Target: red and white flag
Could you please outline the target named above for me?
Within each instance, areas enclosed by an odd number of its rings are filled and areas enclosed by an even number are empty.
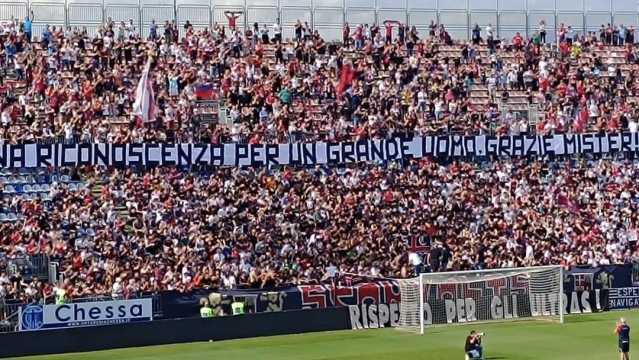
[[[156,113],[157,111],[152,84],[149,74],[150,70],[151,61],[149,60],[146,65],[138,84],[136,91],[136,98],[133,107],[133,114],[139,116],[143,122],[151,122],[155,120]]]

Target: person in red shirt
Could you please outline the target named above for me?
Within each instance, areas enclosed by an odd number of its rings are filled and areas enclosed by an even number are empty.
[[[514,36],[512,40],[514,46],[517,51],[521,51],[523,47],[523,39],[520,33],[518,31],[515,36]]]
[[[580,111],[578,113],[576,120],[573,125],[574,129],[574,131],[579,133],[584,131],[586,129],[588,122],[588,112],[586,107],[582,107]]]
[[[386,44],[391,44],[392,42],[392,36],[393,22],[389,21],[385,21],[384,24],[385,28],[385,32]]]
[[[540,91],[544,93],[549,89],[550,85],[549,79],[545,77],[541,77],[543,78],[540,78],[539,83]]]
[[[237,20],[243,12],[241,11],[225,11],[224,13],[229,23],[229,28],[232,30],[236,30],[236,24]]]
[[[562,56],[563,57],[567,57],[570,53],[571,48],[569,44],[566,42],[561,42],[559,48],[560,46],[560,52]]]
[[[608,123],[608,130],[611,132],[615,132],[619,130],[620,124],[620,115],[618,112],[614,112],[611,117]]]

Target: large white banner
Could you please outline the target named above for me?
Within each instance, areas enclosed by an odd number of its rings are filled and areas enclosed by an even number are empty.
[[[50,329],[72,327],[109,325],[145,321],[151,321],[153,316],[152,299],[145,298],[143,299],[106,301],[74,303],[54,305],[28,305],[20,308],[19,319],[19,331],[45,330]]]
[[[0,145],[0,168],[40,168],[93,165],[121,167],[177,165],[182,166],[204,165],[221,166],[260,166],[299,165],[304,166],[345,164],[359,162],[374,162],[429,157],[443,159],[514,157],[535,157],[592,154],[639,153],[639,133],[590,133],[580,134],[490,136],[447,136],[403,137],[334,143],[328,142],[273,144],[177,144],[161,143],[114,144],[100,143],[68,144],[34,144]]]
[[[566,314],[580,314],[604,311],[605,307],[601,300],[602,294],[600,289],[588,291],[567,291],[560,297],[556,294],[537,294],[533,295],[517,293],[505,293],[499,296],[495,295],[482,296],[476,299],[469,297],[461,298],[451,297],[425,300],[423,308],[424,324],[428,326],[435,324],[469,323],[482,321],[532,318],[546,316],[558,316],[558,303],[561,299]],[[351,329],[361,329],[391,327],[398,327],[401,307],[399,303],[364,303],[357,305],[348,305]],[[626,309],[632,307],[639,307],[635,301],[629,301],[619,305],[618,309]],[[623,293],[636,293],[621,288]],[[616,305],[611,296],[611,309]],[[470,293],[476,293],[476,289],[469,288]],[[503,281],[504,286],[499,289],[508,289]]]

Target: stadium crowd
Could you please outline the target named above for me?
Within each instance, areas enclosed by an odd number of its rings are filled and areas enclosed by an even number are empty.
[[[345,169],[316,168],[303,170],[217,169],[209,174],[184,172],[174,168],[157,168],[140,174],[129,170],[91,170],[83,174],[88,184],[103,184],[101,194],[92,194],[90,188],[71,192],[63,186],[52,187],[53,201],[45,202],[12,198],[2,204],[23,214],[24,220],[0,224],[1,248],[10,255],[45,253],[61,264],[70,296],[80,297],[99,294],[127,297],[139,291],[178,290],[206,287],[234,288],[241,285],[266,288],[282,284],[296,284],[330,280],[337,272],[357,273],[393,277],[411,276],[414,270],[437,271],[556,264],[574,265],[624,263],[637,256],[634,245],[637,239],[639,187],[634,179],[639,175],[639,163],[630,161],[592,161],[530,162],[522,160],[484,164],[456,163],[446,166],[424,160],[400,166],[363,165]],[[423,260],[410,251],[416,245],[427,250]]]
[[[192,172],[170,167],[142,171],[93,168],[61,169],[88,186],[74,189],[63,183],[52,184],[48,200],[3,195],[1,207],[21,214],[20,220],[0,223],[1,249],[8,258],[43,253],[61,264],[65,292],[71,297],[102,295],[125,297],[148,291],[244,286],[268,288],[282,284],[327,281],[342,271],[403,278],[418,272],[555,264],[605,264],[631,261],[636,256],[638,187],[635,181],[639,166],[634,160],[507,160],[486,164],[456,163],[444,165],[427,160],[385,164],[359,164],[348,168],[210,169]],[[335,140],[387,136],[399,133],[497,133],[502,134],[637,130],[637,49],[633,46],[635,29],[609,25],[599,34],[578,35],[568,27],[560,26],[558,48],[546,43],[545,24],[530,38],[497,39],[492,28],[475,28],[470,42],[454,42],[443,25],[432,25],[428,34],[419,34],[415,28],[392,22],[376,27],[344,25],[344,45],[329,44],[316,32],[299,22],[293,41],[283,41],[280,25],[241,32],[218,25],[203,32],[166,23],[162,37],[156,25],[143,40],[133,25],[108,21],[93,40],[80,30],[47,28],[36,44],[29,20],[5,32],[1,48],[4,72],[0,143],[65,141],[122,142],[163,141],[193,142]],[[154,122],[143,123],[131,114],[138,76],[150,58],[159,112]],[[229,124],[196,122],[198,87],[217,88],[230,116]],[[53,286],[36,278],[31,281],[1,273],[0,296],[25,300],[53,294]],[[532,105],[545,117],[538,119],[521,118],[514,109]]]
[[[544,25],[527,40],[518,33],[511,39],[498,39],[490,25],[483,31],[477,27],[470,42],[453,42],[443,25],[432,25],[430,34],[421,34],[413,27],[389,21],[382,26],[344,26],[344,46],[325,42],[319,33],[298,22],[293,40],[282,42],[282,29],[275,23],[272,35],[258,24],[244,32],[217,24],[211,29],[197,31],[187,23],[182,30],[167,21],[163,37],[154,23],[148,38],[142,39],[133,25],[109,20],[91,40],[82,29],[47,27],[36,42],[31,44],[24,24],[4,34],[0,50],[7,79],[2,81],[0,140],[11,143],[64,141],[123,142],[163,141],[180,142],[279,142],[381,137],[399,133],[491,133],[611,131],[622,129],[637,130],[637,51],[633,46],[634,28],[604,26],[600,34],[579,34],[562,24],[559,30],[559,47],[545,43]],[[152,74],[158,109],[156,121],[141,124],[132,113],[137,80],[149,58],[153,64]],[[212,88],[224,102],[223,120],[228,120],[230,127],[199,121],[197,104],[198,88]],[[526,110],[532,103],[544,117],[525,120],[516,110]]]

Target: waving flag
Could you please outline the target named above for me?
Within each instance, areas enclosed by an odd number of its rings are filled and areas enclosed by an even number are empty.
[[[351,86],[353,81],[355,77],[355,71],[351,64],[344,64],[341,69],[340,80],[337,86],[336,90],[338,95],[340,96]]]
[[[206,83],[196,87],[195,93],[198,100],[216,100],[218,97],[216,88],[211,84]]]
[[[133,105],[133,114],[139,116],[143,122],[151,122],[155,120],[157,110],[151,80],[149,75],[151,62],[149,60],[146,65],[138,84],[136,91],[136,97],[135,102]]]
[[[573,125],[575,132],[579,133],[583,132],[586,128],[588,123],[588,112],[584,107],[577,112]]]

